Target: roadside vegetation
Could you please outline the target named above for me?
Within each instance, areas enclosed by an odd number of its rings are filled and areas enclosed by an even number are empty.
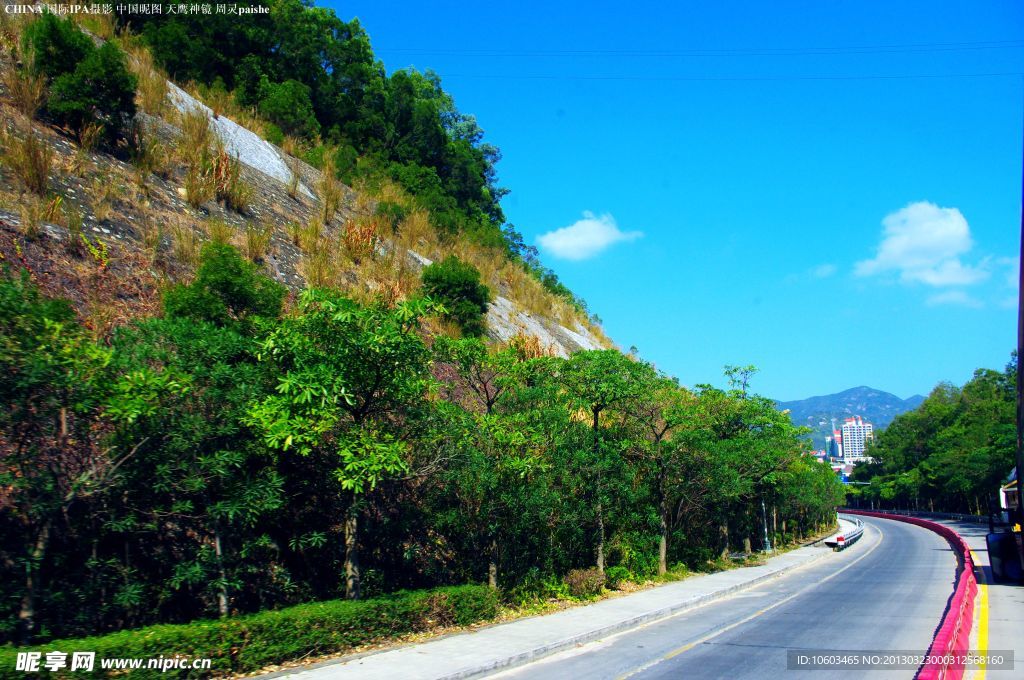
[[[377,596],[397,590],[476,582],[500,587],[510,601],[564,586],[574,595],[599,590],[608,582],[656,576],[682,564],[699,569],[720,555],[759,548],[765,522],[776,541],[807,533],[826,523],[841,495],[831,471],[805,455],[798,430],[769,401],[746,391],[750,368],[729,369],[730,389],[684,388],[649,365],[613,350],[580,352],[567,360],[547,355],[525,339],[493,348],[474,338],[425,340],[420,321],[439,307],[429,299],[361,304],[328,289],[307,289],[290,312],[283,313],[284,290],[228,244],[206,244],[195,280],[166,289],[162,314],[117,328],[109,338],[97,340],[76,322],[67,304],[42,297],[27,275],[5,274],[0,290],[0,393],[9,406],[0,420],[0,470],[4,475],[4,637],[63,636],[250,612],[314,600]]]
[[[82,20],[100,44],[67,19],[0,16],[4,85],[0,211],[19,206],[21,224],[0,220],[0,509],[0,641],[24,644],[111,633],[95,646],[119,657],[151,651],[209,653],[232,671],[368,643],[450,620],[460,625],[547,600],[585,599],[626,583],[669,578],[759,550],[765,529],[775,544],[806,535],[829,523],[842,492],[830,470],[806,456],[800,430],[749,388],[752,367],[730,367],[726,387],[686,386],[618,350],[585,351],[562,359],[532,336],[492,345],[483,340],[486,302],[499,293],[572,324],[588,318],[584,303],[565,288],[502,216],[494,168],[499,156],[472,117],[459,113],[435,75],[404,71],[387,76],[360,26],[294,0],[281,0],[244,23],[218,15],[118,24],[97,16]],[[228,113],[293,151],[288,227],[275,230],[269,205],[219,143],[206,115],[168,112],[164,72],[185,82],[219,115]],[[309,638],[325,624],[350,630],[351,637],[329,643]],[[360,623],[397,610],[395,630]],[[281,277],[285,248],[299,261],[295,277]],[[438,264],[410,269],[408,253],[414,249]],[[308,200],[300,189],[300,171],[315,177]],[[240,654],[239,636],[265,648]],[[122,300],[143,300],[127,314]]]
[[[865,483],[851,498],[862,505],[872,503],[877,507],[987,515],[989,499],[994,499],[998,488],[1013,468],[1016,442],[1015,401],[1017,357],[1015,352],[1004,371],[977,369],[970,381],[961,387],[946,383],[939,384],[916,410],[898,416],[881,434],[867,452],[875,462],[856,466],[852,480]]]

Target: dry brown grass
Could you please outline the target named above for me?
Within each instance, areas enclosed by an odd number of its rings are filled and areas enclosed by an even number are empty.
[[[88,123],[81,128],[77,134],[80,151],[86,153],[92,152],[98,145],[104,131],[103,125],[95,123]]]
[[[273,225],[269,223],[261,223],[257,224],[247,224],[245,231],[245,248],[246,256],[253,262],[258,263],[262,262],[268,253],[274,231]]]
[[[48,180],[53,162],[53,151],[43,139],[30,130],[22,137],[4,128],[0,140],[0,159],[30,191],[40,196],[47,194]]]
[[[236,235],[237,231],[235,227],[224,220],[216,218],[212,218],[203,223],[204,230],[209,240],[214,243],[221,244],[232,244]]]
[[[64,218],[68,231],[69,237],[66,243],[66,249],[69,254],[75,257],[80,257],[84,254],[84,250],[82,241],[83,229],[83,217],[81,211],[70,201],[65,201],[63,205]]]
[[[113,210],[113,202],[122,195],[122,187],[111,174],[103,174],[95,177],[89,188],[90,203],[95,219],[101,222],[109,218]]]
[[[3,82],[16,109],[29,119],[34,118],[45,98],[46,92],[45,80],[40,76],[33,75],[25,69],[13,67],[4,70],[3,77]]]
[[[156,67],[149,49],[141,44],[126,45],[126,50],[129,56],[128,63],[129,68],[137,79],[136,103],[141,109],[154,116],[161,116],[167,111],[169,102],[167,97],[169,89],[166,76]]]
[[[341,184],[337,181],[334,175],[334,165],[329,154],[325,154],[325,160],[318,186],[318,193],[321,204],[320,209],[320,219],[326,225],[332,221],[340,205],[342,194]]]
[[[229,155],[222,145],[218,144],[214,157],[213,168],[213,174],[214,194],[227,208],[241,214],[245,214],[255,193],[255,189],[241,178],[241,164],[238,158]]]
[[[305,280],[308,288],[321,288],[334,285],[337,279],[337,269],[336,264],[328,248],[324,247],[318,247],[304,253],[299,269]]]
[[[46,209],[45,202],[40,198],[33,196],[28,196],[21,202],[19,212],[21,232],[26,239],[33,240],[38,239],[42,233],[42,225],[44,212]]]
[[[176,259],[185,264],[193,266],[197,264],[201,247],[201,240],[197,231],[192,225],[178,219],[171,226],[172,251]]]
[[[378,242],[379,221],[371,217],[360,217],[347,220],[340,231],[340,244],[345,252],[354,262],[358,263],[364,259],[371,258]]]

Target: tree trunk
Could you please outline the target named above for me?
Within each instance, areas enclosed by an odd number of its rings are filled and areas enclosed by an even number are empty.
[[[49,544],[50,532],[50,522],[46,521],[40,529],[30,554],[29,559],[26,563],[24,589],[21,600],[18,618],[18,636],[21,643],[26,644],[30,643],[35,633],[36,625],[35,599],[38,586],[37,570],[43,559]]]
[[[488,584],[490,588],[495,589],[497,588],[498,565],[498,543],[496,538],[492,538],[490,545],[490,557],[488,569]]]
[[[346,588],[346,598],[352,600],[360,600],[360,574],[358,544],[358,512],[354,495],[353,494],[352,503],[346,515],[344,527]]]
[[[666,505],[663,500],[660,516],[659,564],[658,567],[658,574],[663,576],[667,571],[667,556],[669,524]]]
[[[604,550],[605,536],[605,530],[603,518],[602,491],[603,484],[600,461],[599,413],[601,409],[595,408],[593,412],[592,428],[593,432],[593,449],[594,463],[597,471],[596,482],[596,493],[597,499],[596,508],[598,536],[596,554],[596,568],[603,577],[605,568]]]
[[[223,555],[221,538],[219,530],[215,530],[214,535],[214,545],[217,562],[219,579],[218,594],[217,593],[219,615],[223,618],[229,616],[229,605],[226,573],[223,562]]]
[[[752,554],[752,545],[751,540],[749,536],[745,536],[743,539],[743,545],[744,553],[748,554]]]
[[[772,508],[772,531],[773,539],[778,533],[778,519],[777,506],[773,505]]]
[[[729,530],[727,522],[724,522],[719,525],[719,539],[721,547],[720,556],[723,559],[727,559],[729,552]]]

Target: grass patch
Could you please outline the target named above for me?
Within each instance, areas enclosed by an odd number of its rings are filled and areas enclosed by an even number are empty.
[[[5,129],[0,139],[0,157],[5,165],[13,172],[29,191],[43,197],[47,192],[49,176],[53,162],[53,152],[45,141],[30,130],[22,137]]]

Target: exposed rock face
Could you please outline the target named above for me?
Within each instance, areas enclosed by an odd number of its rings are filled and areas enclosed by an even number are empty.
[[[547,318],[536,317],[526,312],[517,310],[513,302],[498,295],[489,306],[487,317],[488,334],[495,340],[506,341],[518,334],[532,335],[538,338],[543,344],[552,348],[559,355],[564,357],[579,350],[604,349],[603,344],[580,324],[575,331]]]
[[[198,111],[205,112],[211,123],[211,128],[222,141],[227,152],[255,170],[281,182],[287,184],[291,178],[291,172],[277,147],[245,128],[224,116],[214,116],[213,111],[173,83],[168,81],[168,98],[177,109],[183,113]],[[298,189],[311,199],[315,196],[301,181]]]
[[[168,97],[176,109],[182,112],[203,111],[211,121],[211,128],[223,142],[226,151],[252,170],[286,185],[291,177],[291,171],[282,151],[246,128],[223,116],[213,116],[214,111],[168,80]],[[487,317],[488,336],[500,342],[506,341],[519,334],[534,336],[560,356],[566,356],[578,350],[601,349],[605,346],[590,330],[579,324],[572,330],[551,319],[518,310],[513,301],[498,295],[489,306]],[[282,267],[283,254],[290,249],[286,243],[281,243],[278,257],[269,256],[268,261],[278,278],[294,289],[300,284],[294,266]],[[317,171],[300,162],[302,182],[298,185],[300,192],[307,198],[317,200],[306,184]],[[407,253],[413,266],[425,267],[433,262],[428,258],[411,250]],[[277,193],[279,189],[268,187],[264,182],[257,182],[262,185],[260,192],[266,199]]]

